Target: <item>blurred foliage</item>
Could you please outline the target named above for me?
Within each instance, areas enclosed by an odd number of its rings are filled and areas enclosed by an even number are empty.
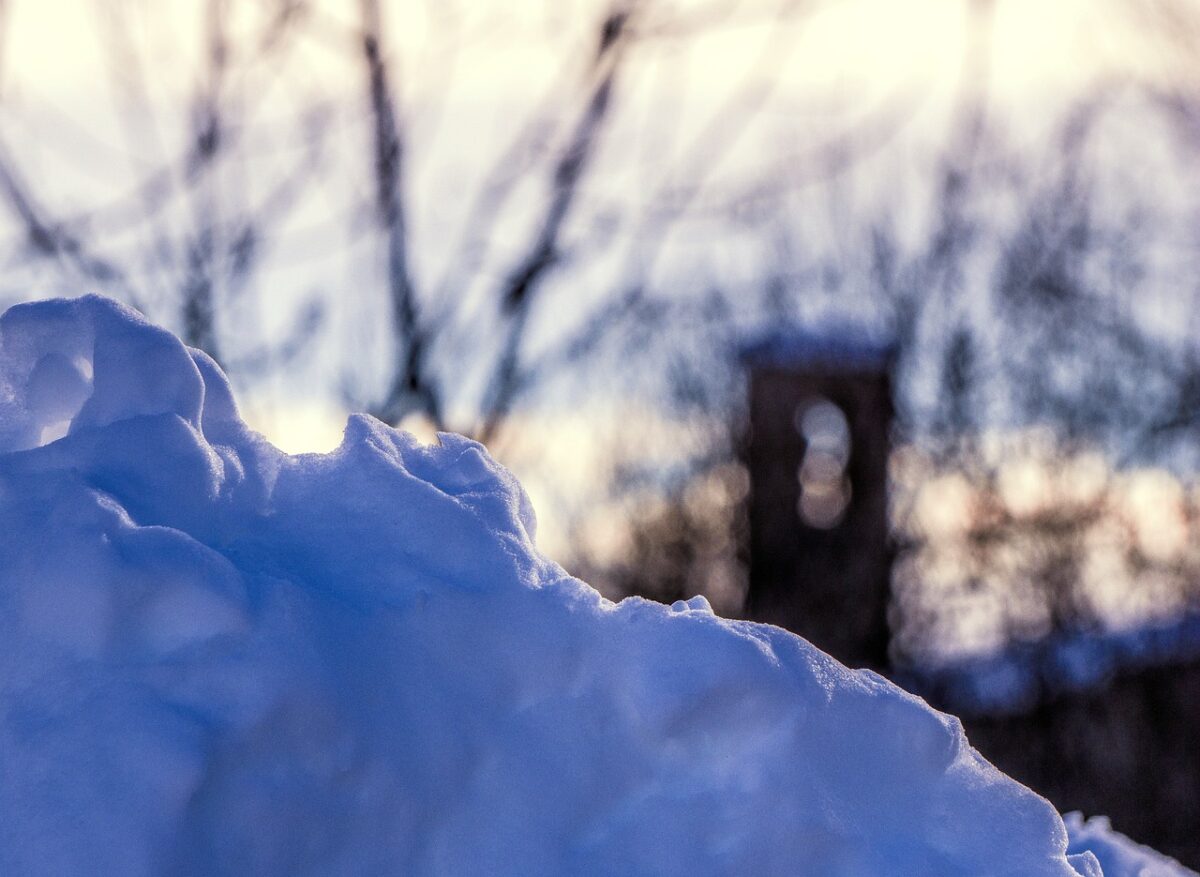
[[[996,648],[1012,640],[1037,640],[1056,631],[1091,631],[1159,622],[1196,603],[1200,593],[1200,490],[1194,480],[1186,482],[1164,469],[1137,467],[1114,470],[1109,459],[1094,449],[1073,451],[1044,431],[979,441],[939,460],[914,447],[900,448],[893,459],[893,491],[901,559],[894,581],[897,653],[908,660],[931,659]]]

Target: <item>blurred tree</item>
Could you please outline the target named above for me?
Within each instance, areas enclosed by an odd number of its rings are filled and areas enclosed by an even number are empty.
[[[902,649],[918,653],[931,641],[954,641],[956,606],[988,606],[996,627],[1023,637],[1052,625],[1089,624],[1102,615],[1089,595],[1089,559],[1120,504],[1121,468],[1156,465],[1183,475],[1193,470],[1199,406],[1193,4],[1108,4],[1109,26],[1154,49],[1162,69],[1098,74],[1062,101],[1015,111],[994,90],[996,21],[1010,8],[1001,0],[961,3],[961,62],[938,96],[920,88],[885,90],[867,100],[835,83],[802,100],[785,87],[819,47],[801,40],[842,4],[798,0],[681,3],[617,0],[517,13],[449,4],[212,0],[181,14],[132,2],[93,4],[115,113],[81,123],[104,154],[124,156],[133,184],[116,193],[97,164],[78,189],[38,170],[40,153],[57,144],[22,127],[13,70],[0,69],[0,197],[18,234],[3,246],[13,275],[42,289],[111,291],[207,348],[239,382],[337,383],[347,405],[411,426],[415,420],[481,437],[514,462],[540,459],[539,441],[520,441],[521,420],[540,404],[547,411],[578,407],[580,398],[620,399],[611,424],[599,413],[589,441],[604,444],[605,477],[597,477],[564,517],[575,555],[567,560],[614,595],[708,593],[723,612],[737,612],[745,575],[737,553],[744,477],[733,462],[744,392],[736,352],[762,327],[806,326],[841,314],[873,322],[897,340],[894,381],[901,450],[917,448],[916,480],[897,484],[894,516],[920,594],[899,583]],[[523,27],[539,28],[552,51],[537,63],[519,57],[540,92],[497,101],[501,121],[466,146],[479,166],[474,177],[433,165],[450,121],[441,96],[485,46],[505,45]],[[1093,450],[1112,462],[1098,495],[1035,515],[1014,511],[1001,500],[1015,462],[994,452],[998,437],[1050,425],[1056,461],[1089,458]],[[917,524],[925,488],[962,475],[971,498],[963,546],[935,547]],[[284,297],[267,291],[318,250],[341,252],[347,267]],[[5,2],[6,47],[19,37],[22,0]],[[485,131],[478,105],[470,105],[469,131]],[[762,40],[732,43],[730,33],[761,31]],[[158,91],[158,79],[178,67],[178,83]],[[998,577],[1015,552],[1020,572]]]

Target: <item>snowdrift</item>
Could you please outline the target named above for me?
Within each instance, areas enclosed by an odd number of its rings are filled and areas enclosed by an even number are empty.
[[[518,483],[477,444],[450,434],[430,448],[363,415],[350,418],[341,447],[327,455],[286,456],[243,425],[225,378],[211,360],[114,301],[91,297],[20,305],[0,316],[0,874],[539,874],[940,875],[1101,875],[1085,837],[1068,855],[1067,827],[1046,801],[992,769],[966,742],[959,725],[871,673],[849,671],[802,640],[777,628],[716,618],[701,597],[669,608],[634,599],[613,604],[536,552],[534,514]],[[1081,833],[1121,851],[1108,877],[1169,865],[1092,823],[1074,821]]]

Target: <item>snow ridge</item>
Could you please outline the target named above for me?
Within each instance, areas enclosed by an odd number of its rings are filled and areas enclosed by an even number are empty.
[[[475,442],[449,434],[431,448],[364,415],[350,418],[341,446],[331,454],[287,456],[243,425],[227,381],[212,361],[115,301],[93,296],[20,305],[0,316],[0,874],[587,874],[998,875],[1101,875],[1098,859],[1082,848],[1068,857],[1065,825],[1046,801],[997,772],[966,744],[960,725],[871,673],[849,671],[802,640],[777,628],[717,618],[702,599],[665,607],[634,599],[614,605],[537,552],[533,511],[520,485]]]

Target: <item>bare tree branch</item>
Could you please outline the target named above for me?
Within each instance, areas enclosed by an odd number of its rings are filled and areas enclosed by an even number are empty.
[[[444,309],[438,319],[439,324],[446,319],[446,311],[453,308],[486,260],[492,235],[514,190],[534,165],[535,160],[545,148],[544,141],[549,140],[550,116],[560,99],[555,86],[549,90],[541,106],[535,110],[507,146],[496,157],[475,195],[456,243],[451,249],[447,265],[433,298]],[[560,76],[555,79],[561,81],[566,77]]]
[[[88,279],[105,285],[119,287],[133,306],[140,307],[140,300],[124,271],[115,263],[91,251],[83,242],[60,225],[49,220],[23,182],[5,146],[0,143],[0,193],[23,228],[29,245],[34,253],[41,257],[57,260],[68,265]]]
[[[216,322],[218,302],[216,262],[219,228],[219,182],[216,178],[216,162],[225,147],[226,119],[222,93],[230,59],[230,50],[227,31],[227,0],[214,0],[205,6],[205,47],[203,80],[193,100],[192,138],[185,164],[186,176],[197,181],[197,185],[189,190],[193,227],[187,243],[181,292],[182,298],[183,338],[189,345],[204,350],[220,363],[221,357]]]
[[[633,11],[632,7],[614,7],[600,24],[595,65],[598,75],[583,111],[567,141],[553,171],[553,192],[533,243],[500,292],[500,306],[509,323],[500,356],[485,396],[482,424],[478,432],[481,442],[490,440],[509,411],[520,386],[520,349],[528,324],[532,304],[540,284],[558,258],[561,232],[602,129],[608,117],[617,76],[627,43],[627,26]]]
[[[738,89],[713,115],[696,141],[697,145],[688,158],[679,163],[688,172],[673,175],[672,179],[683,177],[691,182],[686,188],[666,180],[647,201],[631,235],[633,242],[619,276],[627,285],[623,294],[606,302],[584,320],[581,327],[512,377],[510,395],[515,396],[534,376],[559,365],[578,361],[598,348],[612,331],[621,325],[622,319],[638,312],[646,298],[654,265],[663,249],[667,227],[686,213],[721,160],[735,147],[750,120],[762,110],[778,85],[777,67],[787,55],[787,48],[796,38],[781,26],[803,5],[803,0],[787,0],[772,13],[776,26],[747,76],[751,89]],[[673,202],[670,210],[660,209],[669,199]],[[730,120],[740,115],[739,124],[732,124]]]
[[[395,423],[403,414],[413,399],[440,430],[443,425],[443,415],[439,390],[428,373],[427,360],[431,339],[425,327],[410,271],[406,217],[403,199],[405,147],[402,131],[397,117],[383,38],[378,0],[362,0],[361,54],[367,78],[369,108],[373,130],[375,201],[376,219],[386,238],[388,289],[394,335],[399,345],[385,397],[376,412],[381,419]]]

